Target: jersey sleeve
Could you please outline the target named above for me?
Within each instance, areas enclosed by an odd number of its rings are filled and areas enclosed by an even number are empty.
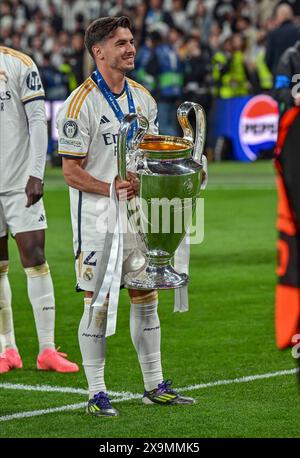
[[[90,142],[90,136],[89,119],[85,103],[76,117],[70,117],[69,110],[69,105],[66,101],[59,111],[56,119],[56,123],[58,131],[58,154],[63,157],[77,159],[84,159],[87,155]]]
[[[158,114],[157,105],[155,101],[151,95],[149,98],[149,111],[148,115],[149,127],[149,133],[154,134],[158,134],[159,130],[158,119]]]
[[[34,100],[45,99],[45,94],[44,90],[38,70],[36,65],[32,60],[30,65],[22,65],[20,75],[20,95],[21,101],[25,104],[30,102]]]

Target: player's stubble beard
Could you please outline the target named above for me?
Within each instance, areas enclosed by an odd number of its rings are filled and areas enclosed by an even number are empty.
[[[132,71],[135,67],[135,63],[134,61],[135,55],[132,56],[133,60],[132,64],[130,66],[122,63],[122,57],[116,58],[111,61],[110,65],[111,69],[116,70],[117,70],[123,74],[125,76],[127,72]]]

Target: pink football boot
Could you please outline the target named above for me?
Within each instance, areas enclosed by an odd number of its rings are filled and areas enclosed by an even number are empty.
[[[71,362],[66,359],[67,354],[59,352],[57,350],[50,348],[46,348],[38,355],[37,362],[37,369],[42,370],[47,370],[59,372],[64,373],[78,372],[79,368],[77,364]]]
[[[17,368],[18,369],[23,367],[22,361],[20,356],[17,350],[13,348],[7,348],[0,356],[0,374],[8,372],[13,369]]]

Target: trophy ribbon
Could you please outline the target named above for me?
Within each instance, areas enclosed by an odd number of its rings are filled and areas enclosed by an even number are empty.
[[[109,293],[108,313],[107,320],[106,337],[114,334],[116,330],[117,312],[122,271],[123,255],[123,234],[122,227],[121,206],[116,195],[115,186],[115,178],[110,187],[110,207],[108,218],[109,223],[104,245],[105,247],[102,257],[94,294],[92,300],[91,307],[102,306]],[[113,233],[109,230],[113,224],[115,229]]]

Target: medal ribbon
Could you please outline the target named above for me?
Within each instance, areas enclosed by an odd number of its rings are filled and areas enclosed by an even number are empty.
[[[111,91],[103,77],[98,69],[94,72],[97,83],[99,89],[103,95],[119,121],[121,123],[125,115],[122,110],[114,95]],[[136,113],[133,97],[127,81],[125,78],[125,89],[127,97],[129,113]],[[127,141],[129,143],[133,137],[137,130],[137,122],[135,122],[130,129],[128,134]]]

